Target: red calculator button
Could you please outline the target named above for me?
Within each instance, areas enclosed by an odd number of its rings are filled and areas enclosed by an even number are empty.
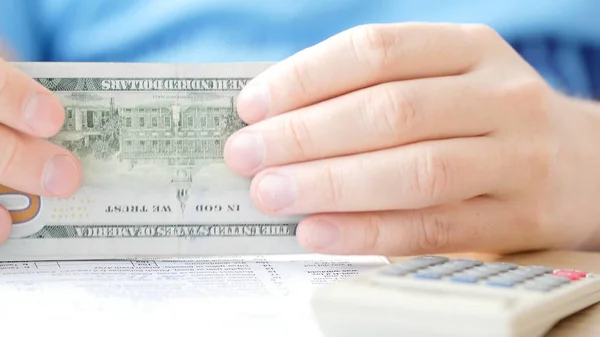
[[[558,270],[553,273],[554,276],[564,277],[574,281],[586,277],[587,273],[581,271],[573,270]]]
[[[588,276],[587,275],[588,273],[583,271],[577,270],[570,270],[566,269],[568,270],[558,270],[561,271],[567,272],[571,273],[576,274],[582,277]]]

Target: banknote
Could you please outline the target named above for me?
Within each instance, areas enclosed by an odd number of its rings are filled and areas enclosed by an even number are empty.
[[[176,257],[219,255],[303,253],[295,238],[296,226],[302,216],[267,216],[256,209],[249,196],[250,179],[235,175],[224,164],[223,149],[228,136],[246,125],[237,115],[236,102],[240,90],[255,76],[268,67],[267,63],[204,64],[100,63],[13,63],[21,70],[53,92],[64,103],[65,121],[60,132],[47,140],[69,150],[79,158],[83,171],[83,183],[75,195],[62,199],[40,197],[0,186],[0,203],[9,209],[14,222],[9,240],[0,245],[0,260],[32,260]]]

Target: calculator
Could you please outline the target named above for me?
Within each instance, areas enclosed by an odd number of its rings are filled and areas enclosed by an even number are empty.
[[[311,309],[316,322],[324,337],[514,337],[542,337],[562,319],[600,301],[600,276],[580,270],[564,269],[558,270],[544,266],[528,266],[502,262],[486,262],[468,259],[451,259],[441,256],[418,256],[405,261],[391,264],[368,273],[318,288],[311,297]]]

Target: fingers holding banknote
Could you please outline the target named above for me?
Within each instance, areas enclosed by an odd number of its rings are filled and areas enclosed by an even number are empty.
[[[42,137],[49,137],[54,135],[60,130],[65,118],[63,109],[59,100],[53,96],[51,92],[6,62],[0,59],[0,105],[2,109],[0,112],[0,122],[8,127],[33,136]]]
[[[44,139],[52,136],[60,130],[65,118],[63,107],[58,99],[48,90],[6,62],[0,59],[0,184],[22,192],[51,197],[65,197],[74,193],[79,186],[81,175],[79,163],[73,154],[64,149],[49,142]]]
[[[229,167],[238,174],[253,177],[251,195],[257,207],[266,214],[308,214],[298,227],[298,239],[309,249],[322,253],[408,254],[461,251],[509,251],[556,247],[581,247],[596,244],[598,225],[590,219],[600,218],[600,211],[588,199],[595,199],[600,189],[600,156],[591,144],[600,141],[593,131],[598,117],[582,105],[553,91],[533,69],[490,28],[473,25],[420,24],[365,25],[341,33],[274,66],[257,77],[239,94],[238,106],[239,116],[250,125],[232,136],[225,147],[225,159]],[[574,216],[573,204],[563,204],[564,200],[578,200],[579,216]],[[584,224],[569,226],[575,219]]]

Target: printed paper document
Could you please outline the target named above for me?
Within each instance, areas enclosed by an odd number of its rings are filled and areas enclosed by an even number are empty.
[[[169,260],[147,260],[8,262],[0,263],[0,316],[4,333],[28,336],[41,333],[65,336],[230,336],[284,336],[321,337],[312,319],[308,306],[311,293],[316,287],[357,275],[388,263],[384,257],[336,257],[315,255],[277,256],[223,257]]]

